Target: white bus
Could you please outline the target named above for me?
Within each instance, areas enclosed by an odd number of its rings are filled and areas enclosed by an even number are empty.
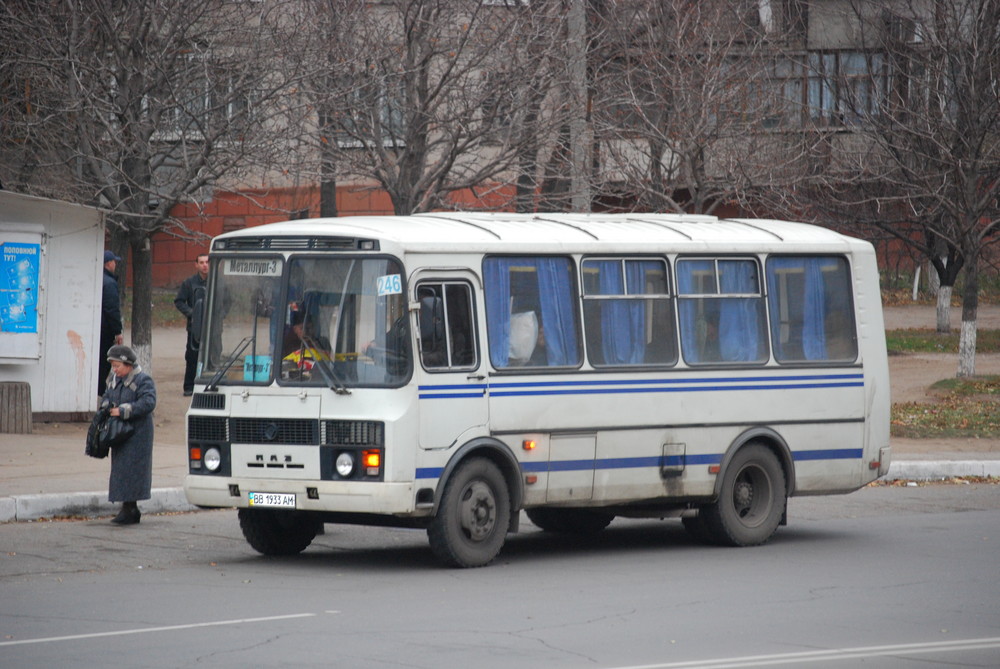
[[[210,278],[197,383],[187,419],[190,466],[184,489],[190,502],[201,507],[236,507],[243,534],[252,547],[263,554],[295,554],[305,549],[327,522],[426,528],[433,553],[450,566],[473,567],[491,562],[522,514],[544,531],[590,533],[604,529],[614,517],[680,518],[691,534],[709,543],[744,546],[765,543],[785,520],[788,496],[853,492],[889,469],[889,380],[876,258],[872,245],[822,228],[791,222],[654,214],[518,214],[446,213],[398,217],[355,217],[282,222],[223,234],[212,241]]]

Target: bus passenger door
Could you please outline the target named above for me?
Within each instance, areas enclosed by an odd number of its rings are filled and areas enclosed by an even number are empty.
[[[419,444],[424,449],[441,449],[451,447],[470,431],[486,425],[488,417],[487,384],[479,347],[476,326],[477,320],[473,286],[479,285],[478,277],[469,272],[424,270],[410,280],[415,285],[417,352],[414,371],[418,384],[419,410]]]

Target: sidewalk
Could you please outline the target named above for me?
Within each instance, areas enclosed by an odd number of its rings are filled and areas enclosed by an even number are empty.
[[[109,460],[96,460],[83,455],[87,424],[80,423],[36,424],[29,435],[0,434],[0,522],[21,521],[68,516],[109,516],[117,512],[117,505],[107,502]],[[139,503],[145,513],[195,510],[185,500],[181,486],[187,471],[185,439],[185,415],[190,399],[182,396],[183,355],[185,336],[183,329],[154,329],[153,338],[154,359],[152,373],[157,385],[158,405],[155,415],[152,500]],[[892,439],[893,459],[888,478],[895,479],[928,480],[964,476],[1000,476],[1000,445],[991,440],[964,439],[946,440]],[[892,328],[894,322],[920,320],[918,327],[934,327],[933,307],[895,307],[886,310],[888,327]],[[1000,327],[1000,308],[992,307],[989,318],[997,318],[997,324],[988,327]],[[1000,365],[999,358],[990,361],[989,366]],[[992,369],[982,369],[981,373],[1000,373]],[[940,379],[927,378],[926,386]]]

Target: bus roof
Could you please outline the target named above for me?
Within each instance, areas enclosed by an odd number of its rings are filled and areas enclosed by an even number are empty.
[[[561,252],[616,251],[648,252],[651,246],[687,252],[709,249],[716,253],[730,246],[734,252],[753,249],[779,249],[793,253],[796,247],[846,252],[868,244],[825,228],[807,224],[776,220],[724,219],[702,215],[628,213],[624,214],[536,214],[449,212],[419,214],[411,216],[358,216],[294,220],[243,229],[221,235],[217,240],[293,238],[346,238],[379,240],[382,245],[395,244],[409,252],[519,252],[523,250]],[[241,244],[237,246],[242,250],[276,248],[273,244]]]

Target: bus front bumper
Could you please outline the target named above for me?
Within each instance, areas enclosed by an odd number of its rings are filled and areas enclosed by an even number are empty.
[[[418,510],[416,504],[416,487],[414,483],[300,481],[232,478],[197,475],[187,475],[184,481],[184,491],[188,501],[195,506],[210,508],[243,508],[262,505],[251,503],[251,499],[261,500],[260,495],[252,497],[253,493],[268,494],[268,501],[279,501],[283,506],[275,507],[301,510],[401,516],[413,515],[420,516],[426,515],[426,509]]]

